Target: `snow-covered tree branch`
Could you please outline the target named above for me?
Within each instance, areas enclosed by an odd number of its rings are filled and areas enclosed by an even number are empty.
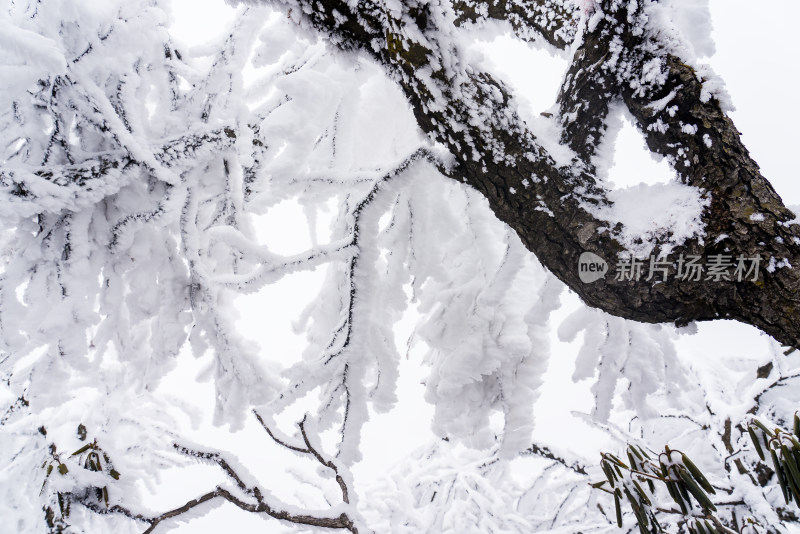
[[[800,299],[800,228],[739,140],[720,81],[699,60],[670,21],[671,3],[652,1],[519,1],[247,0],[219,38],[186,48],[170,35],[170,2],[163,0],[8,0],[0,18],[0,221],[0,375],[2,379],[0,517],[22,533],[163,532],[222,510],[266,522],[269,532],[610,532],[617,529],[613,504],[588,486],[601,473],[598,460],[573,447],[580,440],[615,451],[631,440],[657,450],[668,442],[703,463],[726,529],[738,530],[746,517],[775,532],[788,532],[798,515],[780,497],[780,480],[768,465],[746,458],[748,412],[781,426],[797,408],[800,356],[770,341],[765,352],[727,362],[691,360],[678,349],[692,322],[729,317],[756,326],[786,346],[800,343],[795,307]],[[629,205],[604,179],[613,115],[622,108],[634,118],[651,151],[668,158],[678,178],[664,189],[675,225],[642,230],[622,216]],[[466,49],[473,35],[506,33],[569,61],[557,98],[535,128],[518,109],[510,86],[483,69]],[[425,371],[418,391],[432,409],[431,439],[385,478],[362,486],[355,472],[370,452],[363,445],[368,424],[400,405],[401,368],[409,362]],[[242,300],[309,273],[322,283],[292,297],[306,305],[293,327],[306,340],[302,351],[288,348],[267,333],[257,340],[242,336],[242,316]],[[579,385],[590,404],[567,414],[553,437],[543,430],[556,407],[546,389]],[[577,352],[565,384],[550,384],[563,356],[552,348],[557,339]],[[284,203],[296,203],[300,222],[263,222]],[[607,265],[599,277],[586,282],[581,260],[588,252]],[[287,251],[274,244],[273,236],[296,231],[308,240]],[[565,309],[568,286],[586,303]],[[405,340],[396,324],[410,319],[415,324]],[[202,400],[186,398],[198,381],[204,384]],[[684,528],[662,511],[664,525]],[[287,300],[261,304],[282,311]],[[170,480],[186,487],[164,490]]]
[[[497,217],[514,229],[527,248],[551,271],[590,304],[615,315],[644,322],[674,322],[679,325],[698,320],[729,318],[755,325],[786,345],[798,346],[800,335],[793,313],[798,303],[800,227],[748,154],[731,120],[726,115],[725,100],[686,56],[687,48],[662,20],[660,4],[654,0],[585,2],[581,32],[559,99],[559,113],[553,118],[562,128],[561,140],[573,150],[573,157],[561,160],[533,135],[516,112],[514,101],[502,82],[473,67],[460,56],[456,23],[469,15],[496,18],[507,13],[513,27],[541,33],[546,41],[566,46],[567,38],[556,39],[556,31],[569,36],[573,2],[522,2],[513,9],[505,2],[494,10],[483,4],[459,3],[461,18],[450,4],[328,1],[277,1],[299,22],[312,26],[344,50],[361,50],[379,62],[399,85],[410,102],[419,126],[433,139],[446,147],[453,158],[449,175],[483,193]],[[682,182],[696,193],[698,227],[688,235],[679,229],[659,235],[631,235],[615,223],[613,201],[605,187],[598,181],[592,161],[597,145],[603,141],[608,105],[616,99],[622,99],[646,137],[650,149],[668,158]],[[579,258],[587,251],[614,263],[619,256],[717,258],[727,267],[742,265],[751,276],[714,276],[712,285],[707,277],[681,277],[681,266],[668,260],[661,283],[632,277],[608,277],[586,284],[579,277]],[[754,273],[743,261],[758,257]]]

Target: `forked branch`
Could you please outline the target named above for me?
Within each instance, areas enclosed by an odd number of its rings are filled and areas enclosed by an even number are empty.
[[[305,427],[307,416],[302,419],[298,424],[299,429],[304,443],[304,447],[292,445],[277,437],[263,419],[258,412],[254,410],[254,413],[259,422],[273,440],[279,445],[290,450],[298,453],[312,456],[318,462],[325,467],[333,471],[336,481],[341,490],[343,503],[350,504],[348,485],[340,473],[339,466],[331,460],[324,457],[317,448],[313,446],[309,438]]]
[[[590,305],[617,316],[644,322],[687,322],[727,318],[754,325],[786,345],[800,346],[800,247],[800,228],[742,144],[736,128],[699,74],[674,54],[647,13],[652,0],[587,2],[581,44],[576,49],[559,98],[562,139],[575,153],[571,164],[558,163],[517,114],[514,101],[506,86],[461,58],[453,24],[475,19],[512,14],[511,3],[456,2],[452,5],[415,2],[388,5],[376,0],[354,3],[341,0],[272,0],[311,25],[342,50],[360,50],[375,59],[404,92],[421,129],[448,149],[457,163],[446,174],[484,194],[496,216],[511,227],[537,259]],[[607,187],[596,177],[592,157],[606,132],[605,119],[610,101],[621,99],[632,113],[652,150],[668,157],[682,182],[695,187],[706,205],[700,216],[704,234],[671,242],[671,232],[639,238],[651,245],[651,256],[638,262],[662,258],[660,276],[628,276],[613,269],[633,254],[619,224],[600,212],[612,204]],[[740,259],[752,260],[750,277],[723,275],[681,276],[680,257],[730,264]],[[535,13],[546,13],[555,23],[575,20],[567,2],[524,2],[533,18],[515,17],[515,21],[540,34]],[[580,278],[580,259],[586,252],[601,257],[610,268],[604,277],[587,284]]]
[[[354,510],[328,514],[321,512],[314,514],[300,514],[288,511],[288,507],[279,503],[269,503],[258,485],[248,485],[240,472],[218,452],[199,451],[182,445],[174,444],[175,450],[186,456],[215,463],[234,483],[241,495],[235,494],[221,485],[175,508],[155,516],[138,513],[119,505],[104,507],[87,497],[73,494],[62,494],[68,499],[78,503],[99,514],[119,514],[134,520],[149,524],[143,534],[152,534],[162,522],[179,517],[204,504],[215,499],[221,499],[244,511],[256,514],[262,514],[283,521],[295,524],[348,531],[355,534],[359,532]],[[305,427],[305,419],[298,424],[305,446],[294,446],[278,438],[258,413],[254,411],[256,418],[269,435],[278,445],[298,453],[310,455],[322,465],[332,470],[342,493],[343,503],[349,506],[349,489],[336,464],[327,458],[312,444]]]

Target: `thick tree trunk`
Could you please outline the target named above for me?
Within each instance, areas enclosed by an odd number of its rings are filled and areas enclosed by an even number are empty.
[[[453,8],[419,2],[395,3],[393,9],[373,0],[350,3],[340,0],[283,0],[291,16],[313,25],[341,49],[364,51],[378,61],[405,92],[420,127],[433,139],[447,146],[458,163],[444,172],[483,193],[497,217],[510,226],[542,263],[589,304],[615,315],[643,322],[676,322],[729,318],[756,326],[786,345],[800,346],[800,321],[796,320],[800,304],[800,226],[789,222],[794,217],[761,174],[717,100],[705,93],[697,73],[668,50],[648,23],[643,0],[632,10],[629,2],[594,2],[589,28],[579,28],[580,14],[567,10],[557,1],[504,2],[456,1]],[[671,159],[681,181],[698,188],[709,202],[702,215],[706,233],[671,249],[666,281],[647,280],[648,259],[639,280],[615,276],[614,267],[625,252],[617,229],[592,214],[592,207],[609,203],[607,191],[597,182],[591,159],[603,136],[610,101],[621,98],[636,119],[650,149]],[[488,17],[508,20],[516,33],[527,40],[540,35],[551,45],[566,48],[576,35],[582,35],[558,99],[563,141],[574,150],[573,164],[559,167],[519,118],[507,90],[491,76],[464,64],[451,37],[456,25],[478,23]],[[705,273],[697,280],[679,277],[681,255],[705,262],[730,262],[727,280]],[[578,258],[589,251],[609,263],[609,274],[591,283],[581,282]],[[738,258],[761,258],[757,269],[739,281],[735,270]],[[653,254],[665,251],[666,238],[655,238]]]

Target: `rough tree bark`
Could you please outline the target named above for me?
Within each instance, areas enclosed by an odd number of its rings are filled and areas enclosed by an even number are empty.
[[[800,325],[795,311],[800,303],[800,225],[789,222],[794,218],[741,143],[738,131],[717,100],[704,89],[700,74],[672,53],[670,45],[648,21],[647,8],[657,0],[583,2],[584,17],[570,1],[542,0],[457,0],[451,4],[414,0],[389,4],[373,0],[350,2],[343,0],[275,0],[294,20],[313,26],[338,48],[370,55],[396,81],[408,99],[420,128],[450,151],[456,163],[441,167],[447,175],[471,186],[484,195],[498,218],[514,229],[525,245],[543,264],[590,305],[617,316],[644,322],[687,322],[727,318],[754,325],[788,346],[800,347]],[[585,252],[595,253],[613,265],[624,250],[618,230],[591,213],[591,207],[609,203],[608,192],[598,180],[591,160],[604,135],[610,102],[620,98],[635,118],[650,150],[668,157],[682,182],[698,188],[709,202],[702,215],[706,233],[672,249],[669,258],[720,255],[761,259],[757,280],[684,280],[674,275],[679,267],[673,260],[667,281],[617,279],[613,274],[589,284],[579,279],[579,257]],[[508,89],[488,74],[464,63],[451,36],[456,26],[480,23],[488,18],[507,20],[521,39],[541,38],[557,48],[576,47],[558,99],[562,141],[574,150],[573,164],[559,167],[517,115]],[[666,239],[656,240],[653,255],[664,250]]]

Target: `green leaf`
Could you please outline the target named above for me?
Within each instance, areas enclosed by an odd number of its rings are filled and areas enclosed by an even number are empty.
[[[660,460],[659,459],[659,463],[661,470],[661,474],[663,478],[668,478],[668,471],[666,465]]]
[[[102,463],[101,465],[99,454],[94,451],[88,455],[86,465],[87,468],[92,471],[102,471]]]
[[[68,469],[66,465],[62,463],[59,463],[58,468],[58,472],[62,475],[64,475],[68,473]]]
[[[688,470],[694,478],[707,493],[715,494],[715,491],[706,478],[699,469],[688,457],[688,456],[682,453],[682,459],[684,464]]]
[[[631,506],[632,510],[636,516],[637,520],[641,520],[642,516],[642,510],[637,500],[631,493],[627,488],[624,488],[624,492]]]
[[[770,438],[774,438],[775,437],[775,433],[771,430],[766,427],[766,426],[757,419],[753,418],[752,423],[759,427],[766,435],[766,436]]]
[[[800,472],[792,454],[786,445],[781,445],[780,450],[783,463],[788,469],[787,478],[789,483],[788,486],[797,502],[800,503]]]
[[[88,443],[77,450],[70,455],[71,456],[75,456],[81,454],[85,452],[92,447],[92,443]]]
[[[616,477],[606,461],[604,459],[601,463],[601,467],[605,474],[612,488],[615,488],[615,483]]]
[[[618,466],[628,469],[628,466],[618,458],[612,454],[608,454],[609,457],[615,461],[618,465]]]
[[[614,494],[615,508],[617,523],[618,527],[622,528],[622,518],[620,498],[619,494],[617,489]]]
[[[765,460],[764,452],[755,433],[752,426],[748,425],[747,430],[749,434],[754,445],[754,447],[760,459],[763,461]]]
[[[637,463],[633,455],[630,451],[630,449],[627,451],[627,455],[630,462],[631,468],[631,469],[638,470]]]
[[[793,418],[793,428],[795,436],[799,437],[800,439],[800,417],[796,411]]]
[[[785,503],[788,504],[789,502],[789,495],[784,473],[776,453],[774,449],[770,449],[770,453],[773,464],[773,468],[775,472],[784,497]]]
[[[652,504],[649,498],[642,487],[641,487],[637,481],[633,480],[633,484],[634,484],[640,497],[640,498],[647,506],[651,506]]]
[[[672,481],[667,481],[666,484],[668,491],[675,502],[679,505],[681,509],[683,514],[687,514],[688,510],[676,483]]]
[[[704,491],[699,487],[688,473],[679,468],[678,473],[688,490],[697,500],[700,505],[707,510],[716,511],[716,506],[711,501]]]
[[[704,522],[700,520],[695,520],[694,525],[694,527],[698,534],[707,534],[707,532],[703,525]]]
[[[689,508],[693,507],[692,506],[692,501],[686,484],[681,481],[675,482],[675,484],[679,491],[682,497],[686,502]],[[679,474],[677,478],[681,478]]]
[[[114,469],[111,469],[110,473],[108,474],[114,479],[119,481],[120,475],[121,474]],[[604,481],[600,483],[601,485],[606,482]]]

